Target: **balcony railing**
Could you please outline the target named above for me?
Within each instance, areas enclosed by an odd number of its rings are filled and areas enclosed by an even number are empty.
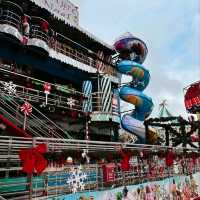
[[[2,75],[0,79],[0,88],[3,92],[5,90],[5,86],[4,86],[10,78],[8,77],[12,77],[12,83],[15,87],[16,91],[16,94],[10,94],[11,97],[18,98],[25,100],[26,100],[37,103],[42,106],[44,105],[45,106],[46,95],[45,95],[44,91],[42,91],[45,81],[39,80],[25,75],[10,71],[12,68],[8,65],[7,64],[4,68],[4,65],[0,65],[0,72]],[[65,86],[50,83],[53,88],[51,92],[48,96],[48,106],[57,108],[56,107],[69,110],[75,110],[81,112],[82,112],[83,102],[84,98],[84,94],[81,92],[74,89],[70,89]],[[96,112],[101,113],[108,114],[112,115],[112,109],[111,111],[107,113],[103,112],[102,99],[102,93],[100,92],[93,92],[92,95],[92,112]],[[25,87],[21,82],[25,83],[28,78],[29,80],[30,81],[40,83],[41,89],[42,90],[35,89],[36,85],[32,84],[32,88]],[[70,97],[74,98],[73,104],[70,105]]]
[[[103,73],[108,74],[112,76],[117,76],[117,70],[113,67],[115,66],[111,66],[111,63],[105,61],[98,57],[96,53],[92,52],[88,49],[83,48],[85,47],[80,46],[80,48],[83,50],[78,50],[68,45],[69,41],[70,43],[74,43],[74,45],[80,45],[68,38],[58,33],[54,33],[55,35],[54,39],[50,39],[49,46],[57,52],[61,53],[67,56],[85,64],[92,67],[97,69],[100,73]],[[57,40],[56,38],[60,38],[61,39],[58,39],[63,41],[62,43]],[[87,50],[87,54],[82,52],[86,52]]]
[[[73,150],[77,153],[77,149],[82,152],[84,149],[88,149],[89,153],[104,152],[110,153],[115,152],[118,147],[124,145],[124,150],[139,151],[144,150],[155,153],[155,150],[165,151],[171,147],[163,146],[143,145],[131,144],[127,143],[125,144],[110,142],[108,145],[103,142],[94,141],[72,140],[49,138],[35,138],[31,139],[15,137],[0,136],[0,164],[1,162],[0,171],[0,193],[5,197],[12,195],[20,195],[19,199],[23,197],[27,199],[31,194],[33,198],[43,197],[45,199],[51,196],[65,195],[71,193],[69,184],[67,182],[72,167],[78,168],[78,163],[73,165],[66,164],[58,167],[49,166],[40,176],[33,174],[32,178],[27,178],[27,176],[21,173],[21,166],[19,156],[18,157],[20,149],[27,148],[31,148],[39,144],[44,143],[48,146],[48,152],[59,152]],[[87,174],[84,191],[102,191],[106,189],[114,188],[119,186],[144,183],[148,181],[162,180],[169,177],[182,175],[188,173],[190,160],[185,155],[184,160],[185,165],[181,167],[181,163],[174,163],[174,166],[169,167],[165,166],[165,167],[160,163],[160,159],[154,160],[154,164],[151,157],[144,158],[140,161],[130,162],[131,167],[129,171],[121,171],[117,158],[113,173],[114,180],[107,182],[104,178],[103,173],[102,164],[97,164],[99,158],[92,160],[95,164],[90,164],[82,165],[82,171]],[[180,147],[173,150],[179,153],[186,151],[196,152],[198,150],[191,148],[184,148]],[[199,158],[197,164],[192,170],[191,174],[199,172]],[[153,163],[154,169],[152,174],[150,171]],[[159,167],[163,167],[163,171],[161,174]],[[181,168],[176,172],[177,167]],[[137,156],[133,157],[137,160]],[[165,162],[165,158],[161,159]],[[184,169],[184,173],[181,171]],[[30,193],[30,187],[32,188]]]
[[[0,24],[8,24],[14,27],[20,31],[21,33],[21,16],[20,16],[13,12],[8,10],[1,10],[0,20]]]
[[[0,87],[0,114],[1,114],[21,129],[23,128],[25,130],[26,128],[27,133],[33,136],[37,136],[54,137],[63,138],[68,137],[66,138],[71,138],[66,131],[63,130],[56,124],[48,118],[46,116],[33,106],[32,107],[32,111],[26,121],[26,126],[24,123],[24,116],[21,111],[20,113],[20,108],[24,102],[24,100],[20,103],[16,101],[8,94],[4,93],[4,92]],[[20,99],[20,97],[16,94],[15,94],[18,99]]]
[[[49,52],[49,47],[58,52],[69,57],[96,69],[99,73],[108,74],[112,76],[117,77],[117,73],[116,69],[112,65],[111,58],[110,56],[106,58],[102,57],[102,52],[98,55],[90,50],[84,47],[78,43],[48,28],[48,31],[43,30],[41,24],[44,23],[48,24],[48,22],[42,18],[35,16],[27,16],[30,20],[30,32],[28,41],[27,45],[36,46],[42,48],[47,52]],[[13,35],[18,38],[21,42],[23,41],[22,36],[22,19],[23,11],[18,5],[13,3],[9,1],[2,2],[2,7],[0,10],[0,25],[4,26],[8,25],[16,29],[9,30],[9,33]],[[8,29],[1,28],[4,33]],[[49,34],[50,30],[53,34],[50,38]]]
[[[45,50],[46,53],[50,52],[49,51],[49,45],[48,47],[49,41],[48,30],[43,30],[42,25],[43,24],[47,24],[48,27],[48,22],[42,18],[33,16],[29,18],[31,19],[30,26],[30,33],[27,45],[30,46],[39,47],[41,49]]]
[[[4,33],[9,34],[15,37],[20,41],[22,41],[22,19],[23,11],[21,7],[14,3],[9,1],[4,1],[1,3],[0,14],[0,32]]]
[[[36,25],[31,25],[31,29],[30,38],[35,38],[45,41],[47,44],[49,42],[49,38],[47,34],[48,33],[46,33],[42,31],[40,26]]]

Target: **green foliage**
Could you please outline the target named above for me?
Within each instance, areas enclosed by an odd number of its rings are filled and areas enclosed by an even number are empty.
[[[120,192],[119,191],[116,195],[117,200],[122,200],[122,193]]]

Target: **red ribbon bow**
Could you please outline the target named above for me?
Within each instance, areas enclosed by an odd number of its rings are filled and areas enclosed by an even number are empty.
[[[22,171],[28,173],[26,174],[31,174],[35,171],[38,173],[36,174],[41,174],[45,169],[47,166],[47,160],[43,157],[42,153],[43,154],[47,152],[47,146],[44,144],[39,144],[37,147],[28,149],[22,149],[19,154],[20,159],[23,163],[23,166]]]

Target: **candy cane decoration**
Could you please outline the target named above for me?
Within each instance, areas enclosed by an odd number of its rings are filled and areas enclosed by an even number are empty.
[[[47,106],[48,98],[49,93],[50,95],[51,88],[51,84],[47,82],[45,82],[43,86],[44,88],[44,92],[46,97],[45,99],[45,103]]]
[[[26,102],[21,106],[21,112],[25,113],[24,114],[24,119],[23,130],[27,129],[26,128],[26,126],[27,116],[29,116],[32,112],[32,105],[30,103]]]

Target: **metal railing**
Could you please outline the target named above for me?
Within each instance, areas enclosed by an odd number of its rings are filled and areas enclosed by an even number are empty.
[[[86,48],[73,41],[66,37],[58,33],[55,33],[54,39],[50,40],[49,44],[51,48],[52,48],[57,52],[59,52],[76,60],[92,67],[97,69],[97,71],[101,71],[101,73],[103,73],[108,74],[113,76],[117,76],[117,70],[113,67],[115,66],[111,66],[111,63],[106,62],[106,61],[99,58],[97,54]],[[77,45],[83,50],[78,50],[68,45],[70,43],[71,43],[77,46]],[[56,38],[61,38],[59,39],[63,41],[62,43]],[[83,53],[83,52],[87,52],[88,53]]]
[[[4,1],[1,3],[0,20],[0,24],[7,24],[12,26],[16,28],[20,32],[22,32],[22,12],[23,12],[21,7],[14,3],[10,1]]]
[[[13,82],[17,81],[18,78],[25,81],[27,79],[32,80],[30,81],[41,83],[39,84],[44,85],[46,82],[42,80],[31,77],[26,75],[21,72],[19,73],[15,72],[14,73],[15,69],[13,66],[5,64],[0,64],[0,71],[3,75],[7,77],[8,76],[12,76],[12,80]],[[69,88],[67,85],[63,85],[50,83],[52,87],[57,88],[58,91],[61,91],[65,93],[68,93],[76,95],[81,95],[79,96],[83,95],[83,93],[77,90]],[[3,77],[0,79],[4,80]]]
[[[51,37],[50,38],[48,33],[43,31],[41,27],[41,22],[46,20],[39,17],[33,16],[29,19],[31,19],[30,32],[30,38],[35,38],[39,39],[43,41],[53,49],[57,52],[59,52],[74,59],[87,65],[97,69],[100,73],[103,73],[108,74],[113,76],[117,76],[117,71],[109,60],[100,58],[96,53],[74,41],[52,30],[51,30],[54,34],[55,35]],[[1,8],[0,17],[0,23],[3,24],[8,24],[18,29],[21,34],[22,32],[22,16],[23,12],[22,10],[18,5],[8,1],[5,1],[5,4],[9,4],[8,5]],[[72,47],[73,46],[78,46],[78,48]],[[69,44],[73,44],[70,47]]]
[[[44,91],[42,91],[18,85],[15,84],[16,93],[14,94],[10,94],[10,98],[11,97],[18,99],[26,100],[26,101],[38,103],[41,107],[45,107],[47,106],[45,100],[46,102],[46,97]],[[80,111],[82,111],[82,104],[78,98],[76,99],[74,99],[74,103],[73,106],[70,106],[69,99],[70,98],[62,95],[57,95],[53,93],[52,93],[48,95],[48,107],[56,107],[66,109],[70,109]],[[7,82],[1,81],[0,82],[1,83],[0,88],[2,90],[4,90],[4,86],[3,85]]]
[[[45,99],[46,99],[44,91],[38,90],[20,85],[18,85],[18,79],[20,83],[24,81],[25,83],[26,79],[28,79],[33,82],[37,82],[41,84],[41,88],[43,88],[44,81],[37,79],[21,74],[7,70],[8,66],[6,64],[6,69],[3,69],[3,65],[0,65],[0,71],[4,76],[1,77],[0,85],[0,89],[4,91],[4,84],[7,82],[4,80],[8,80],[8,76],[12,76],[12,80],[16,90],[16,95],[14,94],[10,94],[12,97],[21,99],[26,100],[40,104],[41,106],[45,106]],[[66,109],[75,110],[81,112],[82,112],[82,105],[83,103],[81,99],[85,96],[84,95],[83,93],[74,89],[67,88],[67,86],[54,84],[51,83],[51,86],[54,88],[48,96],[48,105],[51,106]],[[101,100],[102,93],[100,92],[93,92],[92,95],[92,111],[95,112],[100,112],[106,114],[112,114],[112,109],[111,111],[107,113],[103,112],[102,99]],[[74,101],[74,105],[70,107],[69,101],[69,97],[73,97]],[[61,88],[63,89],[58,89]],[[60,94],[55,94],[58,93]]]
[[[36,25],[31,25],[30,39],[31,38],[35,38],[45,41],[48,45],[49,39],[49,38],[47,34],[48,33],[46,33],[42,31],[40,26]]]
[[[59,126],[49,119],[43,114],[33,106],[32,109],[33,107],[32,113],[27,117],[26,126],[26,130],[30,135],[37,136],[55,137],[60,138],[71,138],[71,137],[66,131],[62,130]],[[24,115],[20,112],[20,108],[22,105],[24,101],[23,100],[21,105],[12,98],[9,97],[11,96],[7,94],[0,90],[0,103],[1,105],[0,110],[4,117],[8,118],[10,120],[16,125],[20,128],[22,129],[24,125]]]
[[[12,26],[19,30],[20,33],[22,29],[21,22],[21,16],[20,16],[13,12],[8,10],[3,10],[1,15],[0,16],[0,24],[7,24]]]
[[[30,193],[29,186],[32,185],[32,198],[36,198],[43,197],[44,199],[50,196],[54,196],[65,195],[71,193],[71,188],[67,181],[72,167],[78,168],[80,165],[65,165],[60,168],[48,168],[39,176],[33,175],[32,179],[27,178],[26,176],[20,173],[21,168],[19,158],[18,156],[20,149],[27,148],[43,143],[47,145],[49,152],[59,152],[63,150],[67,150],[73,149],[74,151],[81,150],[88,148],[88,152],[99,152],[107,150],[109,152],[115,152],[118,147],[123,145],[124,149],[140,151],[145,149],[149,151],[162,150],[160,151],[166,150],[171,147],[163,146],[129,144],[129,143],[124,144],[111,142],[109,143],[93,141],[72,140],[52,138],[33,138],[31,139],[15,137],[0,136],[0,160],[1,164],[0,169],[0,193],[6,197],[10,195],[20,195],[20,198],[25,197],[29,197]],[[114,173],[114,178],[112,181],[108,182],[104,179],[102,166],[98,164],[90,164],[82,166],[82,171],[88,175],[85,181],[85,187],[84,191],[100,191],[111,187],[113,188],[121,186],[125,184],[127,185],[143,183],[149,181],[161,180],[173,176],[179,176],[179,173],[175,172],[173,168],[164,167],[164,172],[160,174],[159,168],[155,170],[155,174],[149,174],[148,164],[147,160],[143,160],[143,162],[139,163],[141,171],[135,168],[138,164],[131,163],[131,167],[130,171],[121,171],[115,164]],[[196,149],[188,148],[178,148],[178,147],[173,150],[180,153],[186,150],[190,152],[192,151],[196,152]],[[185,173],[187,174],[199,172],[199,164],[194,168],[192,172],[187,172],[187,162],[185,162]],[[160,159],[156,159],[153,164],[155,165]],[[8,162],[9,166],[5,167]],[[188,161],[186,157],[184,161]],[[7,173],[7,178],[4,177]]]

